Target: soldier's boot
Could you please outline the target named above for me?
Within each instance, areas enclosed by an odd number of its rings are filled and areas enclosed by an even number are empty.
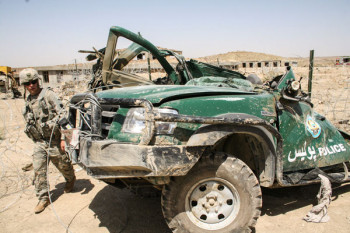
[[[35,214],[42,213],[40,212],[44,211],[45,208],[50,204],[49,200],[40,200],[38,204],[37,205],[34,210]]]
[[[76,179],[75,175],[74,177],[70,182],[66,182],[66,184],[64,190],[65,193],[68,193],[72,191],[76,180]]]

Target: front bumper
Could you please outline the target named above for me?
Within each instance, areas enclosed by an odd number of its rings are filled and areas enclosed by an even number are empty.
[[[197,162],[204,151],[205,147],[168,146],[152,146],[129,144],[120,143],[114,140],[92,140],[89,138],[82,138],[80,141],[80,148],[79,161],[86,169],[89,175],[95,178],[100,179],[120,178],[141,177],[168,176],[178,176],[185,175]]]
[[[191,168],[195,165],[208,146],[212,146],[212,144],[207,144],[205,140],[201,137],[192,136],[194,140],[189,140],[187,145],[150,145],[155,135],[156,131],[155,126],[157,121],[166,122],[176,122],[206,125],[221,125],[244,126],[259,126],[263,127],[273,135],[277,140],[277,154],[280,155],[282,151],[282,138],[277,129],[268,122],[257,117],[238,113],[229,117],[209,117],[162,113],[156,113],[151,102],[145,99],[101,98],[97,98],[94,94],[88,93],[72,96],[70,109],[69,120],[73,128],[78,128],[84,133],[80,139],[80,146],[79,161],[86,169],[88,174],[98,179],[128,178],[137,177],[150,177],[179,176],[186,175]],[[115,112],[108,110],[111,106],[116,108],[123,107],[129,108],[134,107],[143,107],[145,110],[145,127],[139,144],[124,143],[109,139],[106,139],[108,134],[102,132],[109,131],[109,126],[102,122],[103,115],[114,117]],[[82,127],[77,125],[77,116],[81,116],[80,122],[83,122]],[[90,103],[90,107],[85,107],[85,103]],[[85,119],[85,115],[90,116]]]

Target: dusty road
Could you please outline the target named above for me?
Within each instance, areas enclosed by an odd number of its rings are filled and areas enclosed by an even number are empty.
[[[127,190],[120,190],[88,177],[85,171],[75,165],[77,180],[73,193],[63,194],[64,180],[51,163],[49,178],[51,189],[51,196],[52,204],[43,213],[36,215],[32,212],[37,203],[34,188],[31,184],[33,172],[22,172],[21,167],[30,162],[33,145],[31,141],[24,135],[23,130],[24,123],[21,114],[24,100],[0,99],[0,126],[2,137],[0,144],[0,232],[70,232],[74,233],[83,232],[92,232],[96,233],[109,232],[121,232],[130,233],[138,232],[147,233],[170,232],[163,219],[160,204],[160,198],[141,198],[131,193]],[[316,202],[316,195],[320,185],[274,190],[263,190],[263,205],[262,214],[255,229],[257,233],[267,232],[304,233],[318,232],[323,233],[335,232],[340,233],[350,232],[350,184],[346,184],[339,187],[333,186],[333,193],[332,202],[329,209],[330,221],[322,224],[308,223],[302,219]]]

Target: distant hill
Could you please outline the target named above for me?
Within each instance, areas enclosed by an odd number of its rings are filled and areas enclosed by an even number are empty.
[[[195,58],[195,59],[203,62],[207,62],[214,63],[218,61],[221,62],[233,62],[254,61],[270,61],[274,60],[291,61],[297,61],[300,67],[304,66],[308,66],[309,62],[309,57],[285,57],[269,54],[253,52],[243,51],[229,52],[221,54],[212,55],[204,57]],[[315,66],[333,66],[335,63],[336,56],[324,57],[317,57],[317,53],[314,59]]]
[[[229,52],[222,54],[220,54],[197,58],[198,60],[210,62],[214,62],[218,60],[219,58],[219,61],[232,62],[252,61],[256,61],[277,60],[281,60],[284,58],[279,56],[269,54],[252,52],[242,51],[236,51],[234,52]]]

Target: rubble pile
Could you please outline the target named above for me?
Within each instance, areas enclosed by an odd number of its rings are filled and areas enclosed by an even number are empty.
[[[88,80],[83,80],[85,81],[78,81],[72,82],[74,81],[65,82],[63,85],[57,86],[54,88],[54,92],[58,94],[63,103],[65,104],[69,101],[72,96],[78,93],[82,93],[88,91],[87,87],[88,85]]]

